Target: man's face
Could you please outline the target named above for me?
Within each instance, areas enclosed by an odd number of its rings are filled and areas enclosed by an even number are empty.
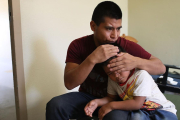
[[[104,22],[100,23],[100,25],[99,26],[95,25],[94,28],[94,38],[96,46],[98,46],[104,44],[108,44],[116,42],[120,34],[120,30],[122,27],[122,19],[117,19],[106,17],[104,18]]]
[[[118,83],[124,83],[127,79],[129,77],[130,71],[126,71],[119,73],[119,79],[116,78],[116,74],[113,72],[111,72],[107,66],[105,66],[103,67],[105,72],[111,80],[112,80]]]

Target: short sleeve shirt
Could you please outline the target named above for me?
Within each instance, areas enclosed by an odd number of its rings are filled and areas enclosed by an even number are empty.
[[[106,74],[102,68],[101,65],[97,64],[96,64],[86,79],[80,86],[79,91],[88,93],[93,95],[97,97],[103,97],[107,95],[107,86],[108,78]],[[66,63],[70,62],[80,64],[97,48],[94,42],[94,38],[93,34],[91,35],[85,36],[81,38],[79,38],[71,42],[68,49],[66,59]],[[133,42],[127,40],[123,38],[119,37],[116,43],[125,49],[125,51],[134,56],[146,59],[149,59],[151,56],[151,54],[146,51],[139,45]]]
[[[159,89],[157,85],[154,81],[152,77],[148,74],[148,72],[144,70],[140,70],[136,69],[132,76],[124,83],[122,84],[117,84],[119,83],[112,81],[109,77],[108,84],[108,93],[112,95],[118,95],[123,100],[128,100],[133,99],[134,96],[141,96],[146,97],[146,99],[143,106],[140,108],[143,109],[149,110],[160,109],[165,110],[173,113],[176,114],[176,111],[175,106],[171,101],[167,100],[160,90]]]

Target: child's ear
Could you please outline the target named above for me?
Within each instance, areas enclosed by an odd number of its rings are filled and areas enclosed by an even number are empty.
[[[95,31],[96,25],[94,21],[91,21],[90,24],[91,30],[94,31]]]

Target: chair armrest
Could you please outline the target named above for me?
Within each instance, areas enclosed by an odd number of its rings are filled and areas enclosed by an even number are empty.
[[[169,70],[169,68],[178,69],[180,69],[180,67],[178,66],[173,65],[169,65],[165,64],[166,68],[166,72],[163,74],[163,78],[157,78],[157,83],[160,88],[160,90],[164,93],[166,89],[168,91],[180,93],[180,87],[167,85],[167,81]]]
[[[169,68],[180,69],[180,66],[172,65],[164,64],[165,66]]]

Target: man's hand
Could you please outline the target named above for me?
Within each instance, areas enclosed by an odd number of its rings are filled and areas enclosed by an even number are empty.
[[[92,117],[92,115],[95,110],[98,106],[97,102],[94,100],[90,101],[85,107],[84,110],[86,115],[90,117]]]
[[[98,116],[99,120],[102,120],[104,116],[108,113],[112,111],[112,109],[110,105],[110,103],[107,104],[103,106],[99,109]]]
[[[127,53],[122,53],[122,52],[116,56],[118,57],[116,58],[115,58],[109,62],[109,64],[107,66],[110,70],[111,71],[116,73],[116,78],[120,72],[124,71],[128,71],[133,69],[136,68],[143,70],[146,70],[149,74],[153,75],[164,74],[166,69],[163,63],[157,58],[151,55],[152,56],[148,59],[145,59],[138,57],[133,56]]]
[[[111,57],[116,56],[119,51],[118,47],[117,46],[106,44],[108,45],[102,45],[98,47],[89,55],[89,59],[95,64],[100,63],[105,61]]]
[[[128,71],[133,69],[137,67],[137,65],[138,57],[135,57],[127,53],[125,53],[121,52],[121,53],[117,55],[117,58],[112,59],[109,63],[107,67],[113,72],[114,71],[115,73],[119,73],[123,71]]]

